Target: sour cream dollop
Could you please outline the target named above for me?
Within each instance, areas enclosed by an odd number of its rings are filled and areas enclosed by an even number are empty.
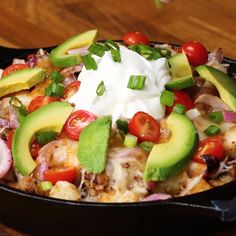
[[[165,111],[165,107],[160,102],[160,95],[165,88],[165,84],[171,79],[169,72],[168,64],[166,58],[161,58],[154,61],[149,61],[137,53],[123,46],[120,46],[121,62],[117,62],[113,61],[110,51],[105,52],[104,56],[102,57],[93,56],[97,64],[97,70],[87,70],[84,65],[78,79],[81,83],[79,90],[74,96],[69,99],[69,102],[75,104],[75,110],[86,110],[91,112],[98,117],[105,115],[112,115],[114,123],[118,119],[131,119],[136,112],[141,111],[148,113],[156,119],[160,119],[164,117]],[[141,90],[134,90],[127,87],[131,75],[142,75],[146,76],[145,87]],[[98,96],[96,92],[97,88],[101,81],[103,81],[105,86],[105,91],[102,96]]]

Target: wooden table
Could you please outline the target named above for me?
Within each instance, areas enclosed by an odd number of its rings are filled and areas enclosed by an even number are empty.
[[[87,30],[93,28],[99,28],[99,39],[120,39],[123,34],[129,31],[140,31],[146,34],[151,40],[181,43],[191,40],[197,40],[206,45],[209,50],[222,47],[226,56],[236,58],[236,4],[235,0],[213,0],[209,1],[203,0],[174,0],[161,9],[157,9],[153,0],[90,0],[4,0],[0,0],[0,7],[1,11],[0,18],[0,45],[11,47],[29,48],[30,47],[42,47],[55,45],[73,35]],[[222,227],[218,232],[214,232],[214,235],[236,235],[236,223]],[[0,235],[24,235],[3,225],[0,225]]]

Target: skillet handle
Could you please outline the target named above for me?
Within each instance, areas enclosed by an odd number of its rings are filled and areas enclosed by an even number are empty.
[[[225,201],[221,200],[213,200],[211,201],[214,206],[216,209],[216,210],[221,212],[221,216],[220,217],[223,222],[231,222],[236,220],[236,197],[233,198],[233,199]]]

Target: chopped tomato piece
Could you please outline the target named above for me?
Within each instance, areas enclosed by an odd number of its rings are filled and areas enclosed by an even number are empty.
[[[80,83],[80,81],[75,81],[66,86],[63,97],[65,99],[69,98],[75,94],[78,90],[80,86],[81,81]]]
[[[64,126],[64,131],[66,135],[70,138],[74,140],[78,140],[81,132],[87,125],[96,119],[95,115],[87,111],[83,110],[79,110],[72,113],[67,120]]]
[[[186,92],[182,91],[179,91],[175,90],[177,91],[173,91],[174,95],[174,103],[171,107],[167,106],[166,109],[166,113],[169,114],[172,112],[174,107],[177,103],[180,104],[184,105],[186,108],[186,110],[192,109],[194,104],[192,99]]]
[[[54,184],[56,184],[56,182],[61,181],[73,182],[75,180],[76,172],[76,168],[74,167],[64,167],[62,168],[53,168],[45,171],[44,173],[44,177],[46,181],[49,181],[53,183]]]
[[[137,112],[130,121],[128,126],[129,132],[137,137],[139,142],[145,141],[156,142],[158,141],[160,134],[160,127],[158,123],[153,117],[148,114],[144,112]]]
[[[149,43],[148,39],[146,35],[142,34],[139,32],[129,32],[125,34],[122,38],[124,42],[128,45],[146,44],[145,45],[149,44]]]
[[[6,76],[17,71],[29,68],[29,66],[25,64],[13,64],[11,65],[6,68],[5,69],[2,74],[2,77]]]
[[[194,156],[194,161],[205,164],[204,155],[210,155],[214,156],[219,159],[221,159],[223,156],[223,144],[222,137],[220,136],[212,136],[205,139],[200,142],[199,143],[197,151]]]
[[[35,98],[30,102],[30,103],[28,107],[29,114],[30,113],[34,111],[47,104],[58,101],[58,99],[54,97],[46,96],[39,96]]]
[[[12,130],[9,134],[8,137],[7,144],[10,150],[12,150],[12,144],[15,131],[16,130]]]

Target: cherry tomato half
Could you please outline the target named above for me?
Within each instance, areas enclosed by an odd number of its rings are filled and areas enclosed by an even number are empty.
[[[160,127],[158,123],[153,117],[148,114],[144,112],[137,112],[130,121],[128,126],[129,132],[137,137],[139,142],[146,141],[157,142],[160,135]]]
[[[53,97],[47,96],[39,96],[35,98],[34,98],[30,103],[28,107],[29,114],[30,113],[31,113],[36,110],[43,106],[48,104],[54,102],[58,101],[58,99]]]
[[[201,64],[206,64],[208,60],[208,53],[204,45],[199,42],[195,41],[191,41],[184,44],[179,48],[178,52],[180,52],[180,53],[184,51],[188,59],[190,64],[194,66],[203,65]]]
[[[194,161],[205,164],[205,160],[203,159],[203,155],[212,155],[219,159],[221,159],[223,156],[223,144],[222,137],[220,136],[212,136],[205,139],[200,142],[199,143],[197,151],[194,156]]]
[[[11,65],[6,68],[5,69],[2,74],[2,77],[6,76],[17,71],[29,68],[29,66],[25,64],[13,64]]]
[[[49,181],[53,183],[54,184],[56,184],[56,182],[61,181],[73,182],[75,179],[76,174],[76,170],[75,167],[63,167],[61,168],[53,168],[45,171],[44,173],[44,177],[46,181]]]
[[[81,132],[89,123],[93,122],[96,118],[93,114],[87,111],[83,110],[79,110],[74,112],[69,116],[69,117],[66,122],[63,129],[66,135],[73,140],[78,140]]]
[[[80,81],[75,81],[71,83],[66,86],[63,97],[65,99],[69,98],[77,92],[80,86],[81,81],[80,83]]]
[[[125,34],[122,38],[123,41],[128,45],[144,44],[148,45],[149,43],[149,41],[146,35],[142,34],[139,32],[129,32]]]
[[[186,110],[192,109],[194,104],[192,99],[191,98],[188,94],[189,93],[187,93],[183,91],[179,91],[175,90],[177,91],[173,91],[174,95],[174,102],[173,106],[169,107],[167,105],[166,109],[166,113],[169,114],[173,111],[174,106],[178,103],[184,105],[186,108]]]
[[[8,137],[7,144],[10,150],[12,150],[12,144],[15,131],[16,130],[12,130],[9,134]]]

